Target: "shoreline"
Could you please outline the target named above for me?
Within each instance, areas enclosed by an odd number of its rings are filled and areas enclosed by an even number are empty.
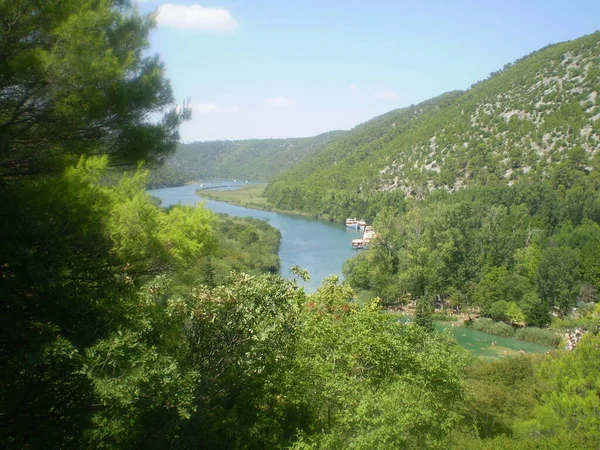
[[[202,188],[195,190],[195,193],[198,197],[210,200],[217,201],[237,206],[245,207],[251,209],[273,212],[297,216],[305,217],[316,220],[324,220],[313,217],[310,214],[299,211],[285,210],[268,205],[264,205],[250,201],[246,201],[242,198],[238,199],[233,197],[224,197],[228,194],[235,192],[241,193],[246,192],[260,185],[256,184],[243,185],[239,190],[223,191],[218,191],[213,188]],[[222,195],[215,195],[216,192],[222,192],[227,193]],[[259,195],[257,195],[258,198],[267,200],[266,198]]]

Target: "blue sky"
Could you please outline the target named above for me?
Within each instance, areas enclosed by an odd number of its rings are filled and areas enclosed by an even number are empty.
[[[158,11],[158,25],[151,35],[151,53],[160,53],[178,101],[191,98],[194,118],[180,129],[182,141],[310,136],[334,129],[349,129],[382,113],[425,100],[450,90],[464,89],[510,62],[548,44],[573,39],[600,29],[600,1],[479,0],[475,1],[311,0],[138,0],[140,12]]]

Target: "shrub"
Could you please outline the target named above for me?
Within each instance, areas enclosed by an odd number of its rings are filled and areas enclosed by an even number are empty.
[[[502,337],[515,337],[515,331],[513,327],[505,323],[501,322],[495,322],[491,327],[489,333],[495,335]]]
[[[488,316],[492,319],[496,321],[508,321],[507,311],[509,307],[509,303],[505,301],[498,301],[493,303],[485,313]]]
[[[560,335],[550,330],[533,327],[528,327],[517,330],[515,337],[518,339],[536,343],[547,346],[556,347],[559,345],[561,339]]]
[[[492,319],[486,318],[479,318],[475,320],[474,320],[472,324],[472,327],[477,330],[489,333],[494,323]]]

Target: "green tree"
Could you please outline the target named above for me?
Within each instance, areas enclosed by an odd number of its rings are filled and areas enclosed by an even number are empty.
[[[577,253],[572,249],[565,247],[549,247],[542,252],[537,272],[537,280],[539,296],[543,302],[551,308],[557,308],[562,315],[567,315],[575,305],[580,281],[580,277],[578,259]]]
[[[301,423],[301,409],[286,400],[286,375],[292,366],[302,307],[306,299],[303,291],[292,281],[273,275],[250,276],[246,274],[233,273],[227,285],[214,288],[200,286],[183,296],[170,299],[167,312],[176,319],[182,328],[186,361],[199,376],[193,387],[193,413],[180,433],[185,437],[181,448],[199,447],[206,448],[282,448],[283,444]]]
[[[458,418],[453,409],[446,406],[455,404],[466,394],[460,378],[465,362],[465,353],[457,347],[448,336],[428,332],[419,326],[400,324],[382,312],[377,300],[362,306],[350,301],[353,296],[347,286],[337,284],[337,279],[333,277],[325,280],[317,292],[308,298],[296,344],[294,369],[290,375],[286,401],[292,404],[303,404],[305,417],[310,419],[300,434],[301,440],[292,448],[329,448],[333,449],[356,448],[364,449],[400,446],[404,448],[442,448],[443,437]]]
[[[161,159],[173,150],[178,139],[177,129],[182,120],[189,116],[189,110],[174,108],[170,86],[164,75],[164,68],[158,58],[143,55],[148,47],[148,34],[154,23],[153,16],[140,16],[128,2],[119,1],[39,0],[12,1],[2,0],[0,4],[0,52],[3,56],[0,62],[0,118],[1,176],[13,176],[46,173],[61,167],[65,158],[78,158],[82,154],[111,154],[111,164]],[[148,114],[160,112],[168,109],[161,121],[153,123],[148,120]]]
[[[128,164],[142,159],[159,161],[175,147],[178,125],[190,114],[186,108],[176,108],[159,59],[145,56],[152,16],[140,16],[128,1],[30,0],[20,1],[0,0],[0,234],[5,244],[0,247],[0,350],[2,357],[0,398],[3,414],[0,438],[9,448],[81,448],[99,402],[103,396],[86,369],[88,351],[136,321],[137,291],[155,268],[177,265],[209,248],[207,215],[198,211],[201,224],[188,228],[190,212],[176,211],[170,226],[139,189],[139,176],[126,178],[113,189],[98,182],[104,167]],[[134,242],[153,226],[160,234],[149,249]],[[150,115],[163,112],[164,117],[155,123],[149,120]],[[152,348],[148,345],[141,360],[149,361]],[[150,261],[141,263],[146,251],[152,253]]]
[[[425,297],[421,297],[416,301],[415,318],[415,323],[423,328],[428,331],[434,331],[433,314],[433,306],[430,300]]]
[[[600,375],[598,365],[590,362],[599,360],[600,337],[588,333],[581,340],[573,352],[566,352],[547,359],[542,366],[538,375],[543,387],[540,403],[533,410],[531,418],[520,421],[516,428],[518,435],[523,437],[542,436],[555,437],[559,440],[569,441],[574,440],[578,443],[576,448],[588,449],[597,448],[600,444],[600,426],[599,422],[600,400],[598,396]]]

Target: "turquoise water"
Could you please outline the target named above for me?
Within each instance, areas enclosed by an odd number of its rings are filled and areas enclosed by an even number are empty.
[[[193,205],[204,201],[205,207],[216,213],[225,213],[233,216],[266,219],[271,225],[280,230],[282,238],[279,254],[281,262],[281,274],[285,277],[292,277],[289,270],[292,266],[297,265],[308,270],[311,276],[310,280],[302,284],[307,292],[314,292],[325,277],[332,275],[342,278],[341,268],[345,260],[354,255],[356,251],[351,248],[351,240],[359,237],[356,231],[348,229],[342,224],[335,224],[299,216],[267,211],[258,210],[200,198],[194,192],[200,188],[200,183],[186,186],[149,190],[149,194],[160,199],[163,207],[176,204]],[[225,182],[203,182],[203,187],[231,189],[246,183],[242,182],[223,181]]]
[[[504,338],[469,328],[459,327],[452,327],[451,323],[443,322],[438,322],[435,324],[438,331],[442,331],[449,328],[454,335],[459,345],[466,349],[472,354],[476,356],[488,359],[494,359],[502,356],[515,354],[521,351],[528,353],[540,353],[549,351],[551,348],[537,344],[510,338]]]
[[[486,359],[496,359],[503,356],[515,355],[521,352],[530,353],[541,353],[553,350],[552,348],[538,344],[511,338],[506,338],[497,336],[470,328],[457,326],[457,322],[440,322],[436,321],[435,324],[436,331],[441,332],[448,330],[453,334],[458,344],[467,350],[474,356],[480,357]],[[396,315],[395,319],[404,323],[411,321],[412,317],[405,315]]]

